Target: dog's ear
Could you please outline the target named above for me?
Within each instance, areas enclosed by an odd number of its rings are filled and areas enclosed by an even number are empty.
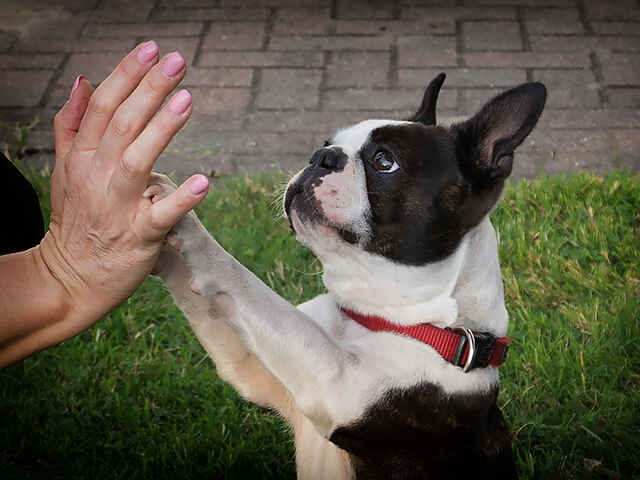
[[[438,95],[446,76],[445,73],[441,73],[431,81],[428,86],[423,97],[423,99],[419,109],[408,121],[417,122],[426,125],[436,125],[436,107]]]
[[[511,172],[513,161],[513,152],[524,140],[535,126],[543,110],[548,92],[542,83],[526,83],[502,93],[491,100],[474,116],[465,122],[453,126],[452,131],[456,137],[459,162],[462,173],[472,183],[491,183],[506,179]]]

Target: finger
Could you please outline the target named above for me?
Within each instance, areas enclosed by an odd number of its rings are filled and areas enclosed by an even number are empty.
[[[79,75],[76,79],[71,91],[69,99],[59,111],[54,118],[54,141],[56,154],[56,158],[63,158],[68,152],[78,131],[81,121],[86,110],[90,97],[93,92],[93,88],[83,75]]]
[[[175,88],[185,75],[186,67],[183,57],[177,52],[172,52],[167,55],[147,73],[131,95],[116,110],[108,126],[100,146],[100,151],[110,158],[118,158],[121,154],[138,135],[157,111],[169,93]]]
[[[120,197],[139,197],[146,187],[150,172],[155,161],[169,143],[173,137],[185,124],[192,112],[192,99],[190,93],[186,90],[179,90],[167,104],[149,123],[134,142],[121,154],[119,167],[115,173],[112,181],[114,190]]]
[[[91,97],[85,114],[82,120],[76,139],[76,147],[81,150],[92,150],[98,147],[106,129],[115,111],[132,92],[152,66],[157,62],[158,48],[156,42],[150,41],[139,45],[131,52],[123,58],[116,68],[99,86]]]
[[[168,196],[150,205],[148,212],[149,215],[145,230],[146,238],[150,240],[156,240],[164,237],[169,230],[185,215],[205,198],[209,189],[209,180],[203,175],[194,175],[187,180],[174,192]]]

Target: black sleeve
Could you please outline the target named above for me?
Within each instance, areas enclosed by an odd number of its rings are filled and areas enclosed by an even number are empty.
[[[0,213],[0,220],[3,226],[0,235],[0,255],[26,250],[38,244],[44,236],[44,223],[36,191],[13,164],[0,152]]]

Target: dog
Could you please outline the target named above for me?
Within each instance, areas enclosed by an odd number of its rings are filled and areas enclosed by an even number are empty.
[[[248,400],[278,412],[292,425],[295,437],[298,479],[330,479],[517,478],[509,431],[496,402],[499,386],[497,367],[506,357],[508,316],[505,306],[496,235],[488,216],[512,170],[513,153],[535,127],[546,100],[546,89],[541,83],[526,83],[494,97],[473,117],[447,127],[436,125],[436,101],[445,77],[442,73],[429,84],[416,114],[407,121],[367,120],[337,132],[288,183],[282,205],[296,237],[320,258],[327,293],[295,307],[276,294],[231,256],[208,233],[193,212],[185,216],[170,233],[155,268],[216,365],[218,374]],[[176,188],[167,178],[155,175],[145,193],[155,201]]]

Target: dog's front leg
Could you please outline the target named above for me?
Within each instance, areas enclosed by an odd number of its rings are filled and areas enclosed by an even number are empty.
[[[287,417],[291,416],[292,402],[289,394],[283,386],[246,347],[242,341],[240,334],[229,325],[224,317],[214,313],[204,297],[195,293],[191,288],[192,273],[186,264],[182,255],[175,249],[166,245],[161,253],[154,271],[156,275],[160,276],[171,293],[176,303],[185,315],[203,347],[215,363],[218,375],[224,380],[232,384],[243,397],[261,406],[275,409]]]
[[[193,276],[182,255],[178,250],[167,243],[162,250],[152,273],[160,277],[171,293],[176,303],[185,315],[199,340],[216,365],[218,375],[227,382],[231,383],[244,398],[259,405],[277,410],[287,417],[291,416],[293,403],[288,392],[283,386],[246,347],[243,342],[240,333],[232,328],[223,316],[216,315],[209,303],[203,296],[194,292],[191,284]],[[151,197],[153,201],[157,201],[176,190],[176,186],[168,177],[153,173],[144,196]],[[199,224],[195,213],[191,212],[187,215],[193,217],[194,223]]]
[[[297,408],[310,419],[321,433],[328,434],[335,424],[330,403],[337,395],[328,393],[339,391],[348,355],[331,340],[320,327],[307,316],[275,293],[223,249],[210,235],[194,214],[190,213],[177,224],[170,234],[169,242],[177,251],[166,250],[159,261],[158,272],[189,319],[199,338],[218,366],[221,376],[230,382],[248,399],[273,406],[289,418],[291,413],[288,403],[288,392],[292,396]],[[262,402],[243,391],[250,392],[256,387],[252,382],[265,382],[267,377],[279,379],[278,385],[268,385],[271,390],[283,389],[275,393],[278,399],[270,398]],[[259,365],[249,363],[253,373],[239,378],[237,368],[253,356],[259,360]],[[169,188],[165,180],[153,177],[162,189]],[[259,368],[266,368],[261,376]]]
[[[329,433],[332,423],[331,406],[323,402],[332,396],[327,392],[337,390],[346,362],[346,355],[315,322],[274,292],[224,250],[208,233],[196,217],[189,215],[177,224],[172,233],[178,238],[173,241],[181,252],[192,275],[191,288],[207,301],[210,320],[223,319],[233,329],[239,333],[243,344],[290,392],[298,408],[324,433]],[[206,330],[202,330],[204,341],[208,340]]]

